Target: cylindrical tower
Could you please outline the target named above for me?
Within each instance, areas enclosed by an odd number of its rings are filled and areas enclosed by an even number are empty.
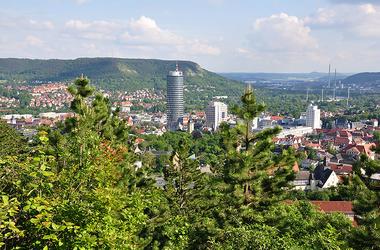
[[[176,71],[170,71],[167,76],[167,126],[169,130],[174,131],[178,129],[179,118],[183,118],[184,110],[183,89],[184,85],[183,72],[178,70],[178,65],[176,65]]]

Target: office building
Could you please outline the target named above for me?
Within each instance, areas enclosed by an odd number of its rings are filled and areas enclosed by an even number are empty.
[[[179,119],[183,118],[184,110],[184,100],[183,95],[184,81],[183,72],[178,69],[178,65],[177,63],[175,71],[170,71],[167,76],[167,124],[168,130],[173,131],[177,130],[179,127]]]
[[[306,112],[306,125],[307,127],[311,127],[314,129],[316,129],[321,128],[320,111],[317,106],[312,106],[314,105],[310,104]]]
[[[228,109],[227,105],[221,102],[213,101],[211,102],[210,102],[206,109],[206,125],[209,127],[213,128],[213,130],[217,130],[221,122],[226,121],[227,121],[227,113]]]

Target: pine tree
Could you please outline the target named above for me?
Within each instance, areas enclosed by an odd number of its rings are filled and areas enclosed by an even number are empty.
[[[266,204],[267,205],[275,199],[281,199],[281,195],[288,186],[294,175],[292,168],[295,162],[294,155],[291,150],[284,150],[281,154],[277,155],[273,153],[274,149],[273,137],[280,132],[280,128],[276,127],[272,129],[268,129],[255,133],[251,132],[251,126],[252,120],[262,113],[265,109],[264,104],[257,104],[253,92],[251,88],[247,88],[241,99],[242,105],[233,107],[232,112],[242,121],[235,128],[231,128],[226,124],[221,127],[221,133],[224,138],[224,146],[227,151],[227,155],[225,160],[219,169],[217,169],[219,175],[229,188],[228,189],[242,205],[256,207]]]
[[[0,120],[0,157],[7,156],[16,156],[27,151],[27,144],[25,139],[14,129],[4,122]]]

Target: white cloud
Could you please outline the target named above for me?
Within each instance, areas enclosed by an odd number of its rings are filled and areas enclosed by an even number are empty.
[[[198,40],[191,40],[184,43],[176,45],[176,49],[182,54],[186,56],[197,55],[206,55],[215,56],[220,55],[221,51],[218,47],[212,46],[208,44]]]
[[[285,13],[281,13],[265,17],[259,18],[254,21],[248,36],[247,44],[243,47],[239,47],[235,49],[235,53],[242,58],[245,58],[251,65],[255,65],[256,71],[271,68],[275,71],[301,71],[311,64],[318,65],[325,63],[326,58],[320,53],[319,42],[312,34],[312,30],[304,23],[303,19],[296,16],[292,16]],[[308,66],[305,62],[309,62]]]
[[[39,38],[35,36],[31,35],[29,35],[25,38],[25,42],[26,42],[28,46],[29,45],[38,47],[43,46],[44,42]]]
[[[136,45],[154,48],[156,47],[160,49],[172,51],[171,53],[176,52],[182,55],[220,55],[220,49],[205,42],[198,39],[190,39],[177,34],[171,31],[159,27],[155,20],[145,16],[141,16],[139,19],[129,21],[126,32],[121,36],[124,42],[129,45]]]
[[[37,30],[35,31],[53,30],[55,27],[53,21],[49,20],[45,20],[29,19],[24,17],[10,16],[0,12],[0,28],[11,29],[17,29],[18,31],[23,30]]]
[[[46,29],[51,30],[55,28],[55,27],[52,21],[39,21],[31,19],[29,21],[29,25],[33,28],[42,29]]]
[[[249,50],[244,48],[237,48],[236,51],[237,52],[241,54],[248,54],[249,52]]]
[[[207,0],[208,3],[215,6],[219,6],[225,3],[225,0]]]
[[[380,4],[380,0],[330,0],[330,2],[338,4],[350,4],[354,5],[361,4],[369,3],[374,4]]]
[[[318,11],[312,15],[305,17],[304,22],[312,27],[320,29],[328,28],[342,34],[348,38],[356,37],[357,38],[380,38],[380,7],[372,4],[361,4],[359,5],[338,5],[328,9],[318,9]]]
[[[123,36],[125,42],[134,44],[167,45],[174,45],[181,44],[185,43],[185,39],[181,37],[170,31],[166,30],[160,28],[153,19],[143,16],[142,15],[139,19],[130,21],[128,29]]]
[[[91,1],[92,0],[73,0],[76,4],[81,5]]]
[[[277,15],[273,15],[269,17],[261,18],[256,20],[253,26],[253,32],[251,36],[251,44],[258,49],[266,51],[291,52],[299,52],[308,49],[314,49],[318,48],[318,43],[310,34],[311,31],[309,27],[305,26],[304,22],[296,16],[290,16],[286,13],[282,13]]]
[[[107,41],[120,44],[126,46],[130,49],[141,51],[145,53],[148,51],[154,52],[153,54],[157,54],[175,57],[176,56],[209,55],[220,55],[220,49],[207,43],[199,39],[188,38],[166,29],[161,28],[154,19],[142,15],[139,19],[131,19],[129,22],[97,20],[93,21],[75,20],[70,20],[65,23],[65,36],[74,37],[81,39],[86,39],[92,41]]]
[[[90,31],[95,32],[93,31],[100,32],[113,32],[118,29],[122,29],[122,24],[121,24],[117,22],[101,20],[92,21],[74,20],[70,20],[65,23],[66,28],[78,31]]]

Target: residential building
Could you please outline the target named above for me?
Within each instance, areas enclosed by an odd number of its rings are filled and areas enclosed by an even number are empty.
[[[321,189],[333,187],[337,186],[339,183],[339,179],[334,171],[330,169],[323,166],[317,166],[313,173],[313,182],[311,186],[312,189],[318,188]]]
[[[313,129],[317,129],[321,128],[320,111],[320,109],[318,109],[318,106],[314,106],[311,104],[310,104],[306,112],[306,126],[308,127],[312,127]]]
[[[314,205],[315,205],[317,209],[325,213],[342,213],[346,215],[351,221],[354,221],[355,216],[355,212],[353,210],[353,206],[352,201],[309,201]]]
[[[226,121],[227,121],[227,115],[228,109],[227,105],[221,102],[213,101],[211,101],[207,107],[206,110],[206,125],[212,128],[214,131],[217,130],[221,122]]]
[[[299,190],[306,190],[310,189],[310,172],[308,171],[303,171],[305,170],[297,172],[295,178],[292,183],[294,185],[294,189]]]
[[[190,120],[188,124],[188,132],[191,133],[194,131],[194,121],[192,120]]]
[[[290,135],[297,136],[295,137],[300,137],[305,135],[310,134],[313,132],[313,129],[310,127],[299,126],[299,127],[284,128],[278,135],[277,137],[280,138],[284,138]]]

